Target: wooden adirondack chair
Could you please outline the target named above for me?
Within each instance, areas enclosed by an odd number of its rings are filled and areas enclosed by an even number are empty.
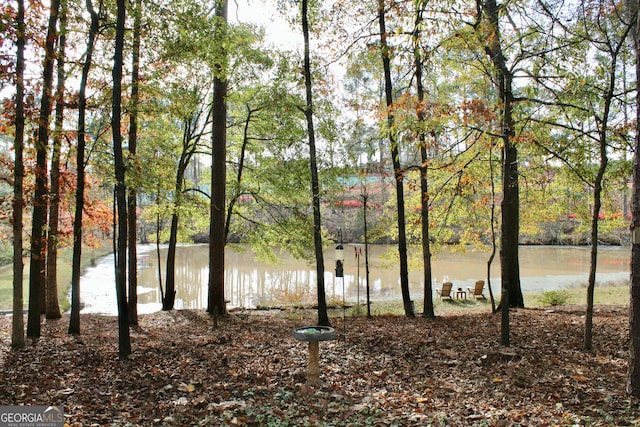
[[[484,280],[477,280],[474,288],[467,288],[469,297],[474,297],[477,299],[486,299],[486,298],[483,293],[484,289],[484,284],[485,284]]]
[[[442,299],[448,298],[449,299],[453,299],[452,294],[452,282],[444,282],[442,285],[442,289],[436,289],[436,292],[438,296]]]

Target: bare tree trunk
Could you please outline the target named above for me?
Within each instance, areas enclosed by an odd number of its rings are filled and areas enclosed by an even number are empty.
[[[128,210],[128,248],[129,252],[128,263],[128,309],[129,323],[132,325],[138,325],[137,298],[137,212],[136,189],[133,187],[129,189],[127,202]],[[129,131],[129,151],[131,156],[135,159],[137,150],[137,139],[139,99],[139,75],[141,31],[142,0],[135,0],[134,16],[131,86],[131,101]]]
[[[84,202],[85,180],[85,145],[86,132],[85,128],[87,100],[86,95],[86,89],[88,77],[92,63],[95,41],[98,32],[99,18],[93,7],[91,0],[86,0],[86,5],[91,17],[91,22],[88,37],[85,59],[83,66],[79,90],[77,150],[76,158],[77,176],[73,233],[72,275],[71,288],[71,309],[68,333],[73,334],[80,334],[80,282],[82,247],[82,229]]]
[[[636,403],[640,400],[640,91],[636,91],[636,121],[633,172],[633,184],[631,196],[631,208],[632,220],[630,225],[632,240],[630,286],[629,335],[629,354],[627,378],[627,391]],[[626,3],[629,7],[629,17],[635,25],[632,31],[636,70],[636,81],[640,81],[640,29],[638,11],[640,3],[636,0],[631,0]]]
[[[514,98],[512,89],[513,75],[507,67],[506,60],[502,51],[499,26],[499,10],[496,0],[486,0],[480,8],[486,16],[488,34],[482,36],[488,41],[485,49],[488,56],[492,62],[495,70],[495,84],[502,107],[501,116],[501,136],[503,144],[503,191],[501,233],[501,248],[500,253],[502,282],[508,284],[510,307],[525,307],[521,287],[519,269],[519,196],[518,155],[517,148],[513,141],[514,132],[513,113]]]
[[[47,216],[47,151],[49,132],[49,123],[51,112],[53,72],[55,56],[54,45],[57,34],[56,28],[59,9],[59,0],[51,0],[50,7],[43,71],[43,89],[38,127],[38,136],[36,144],[36,166],[35,177],[36,187],[34,197],[32,224],[30,273],[29,290],[29,309],[27,327],[27,337],[38,338],[41,332],[40,315],[45,307],[42,303],[45,290],[46,254],[46,240],[45,231]]]
[[[60,24],[60,32],[58,45],[57,66],[57,84],[55,98],[56,103],[55,112],[55,128],[53,136],[53,141],[51,167],[51,173],[49,221],[49,227],[47,243],[46,304],[46,318],[60,318],[61,314],[58,300],[57,269],[60,188],[60,161],[64,119],[64,94],[66,77],[65,72],[65,56],[66,38],[67,6],[66,0],[61,0],[59,20]]]
[[[610,44],[608,52],[610,63],[607,69],[609,73],[606,91],[602,95],[604,109],[598,125],[599,129],[598,135],[600,162],[594,185],[592,221],[591,228],[591,255],[589,276],[587,292],[587,306],[585,324],[584,345],[586,350],[592,350],[592,345],[594,297],[597,264],[598,244],[598,227],[604,178],[608,164],[608,139],[609,119],[615,95],[616,82],[618,70],[618,60],[621,50],[626,47],[627,35],[632,34],[632,25],[627,25],[620,34],[621,39],[615,44]]]
[[[302,0],[302,26],[304,41],[304,71],[306,95],[306,105],[304,112],[306,117],[309,142],[311,181],[314,227],[314,242],[316,262],[316,270],[318,309],[318,325],[323,326],[330,326],[330,322],[328,317],[325,291],[324,274],[324,264],[321,225],[320,200],[320,190],[317,166],[316,153],[315,134],[313,118],[313,104],[310,62],[309,32],[308,13],[308,0]]]
[[[24,55],[26,41],[24,17],[25,13],[24,0],[18,0],[17,22],[16,87],[16,107],[14,153],[14,183],[13,188],[14,192],[13,209],[13,281],[12,332],[11,347],[16,348],[23,348],[25,343],[23,308],[23,238],[23,206],[24,202],[23,193],[24,169],[23,157],[24,147],[24,79],[25,60]]]
[[[113,84],[112,115],[112,133],[115,164],[117,223],[116,265],[116,288],[118,313],[119,341],[119,359],[126,359],[131,352],[126,280],[127,236],[127,211],[126,196],[125,167],[122,147],[121,122],[121,105],[124,43],[125,33],[126,5],[125,0],[117,0],[117,13],[116,36],[113,72],[112,70]]]
[[[432,277],[429,224],[429,197],[428,174],[428,157],[427,148],[426,129],[424,129],[425,116],[424,107],[424,100],[425,94],[422,80],[423,72],[423,68],[422,53],[420,47],[420,27],[423,20],[422,15],[423,2],[419,2],[416,8],[416,15],[414,29],[414,53],[416,73],[416,85],[418,104],[416,108],[416,112],[418,120],[418,132],[419,146],[421,157],[421,165],[420,169],[421,177],[421,208],[423,268],[424,293],[423,310],[423,317],[427,318],[431,318],[435,317],[433,302]]]
[[[587,292],[587,306],[585,320],[584,347],[588,350],[592,350],[592,332],[595,283],[596,277],[598,246],[598,219],[602,204],[601,200],[601,196],[603,189],[603,181],[608,163],[607,147],[608,143],[607,136],[607,126],[611,103],[614,95],[615,81],[615,71],[612,71],[610,75],[610,84],[608,92],[605,96],[605,110],[602,118],[600,134],[600,163],[594,184],[593,207],[591,229],[591,248],[590,265]],[[615,60],[614,59],[611,70],[616,70]]]
[[[211,173],[212,195],[210,205],[211,218],[210,223],[210,237],[208,301],[207,312],[215,316],[223,316],[227,314],[224,292],[225,246],[226,242],[224,234],[225,226],[226,160],[226,130],[227,108],[226,104],[227,82],[225,61],[227,54],[223,46],[227,36],[227,0],[216,0],[216,7],[216,43],[220,43],[221,57],[215,68],[213,104],[212,158]]]
[[[400,268],[400,279],[404,310],[407,317],[414,317],[415,315],[409,291],[408,264],[405,217],[404,198],[403,181],[404,183],[404,171],[401,169],[398,144],[394,129],[395,125],[395,117],[392,109],[393,105],[393,89],[392,85],[390,61],[385,20],[385,0],[378,0],[378,14],[379,20],[381,48],[384,71],[385,87],[385,94],[387,110],[387,122],[391,154],[395,177],[396,187],[398,239],[398,244]]]

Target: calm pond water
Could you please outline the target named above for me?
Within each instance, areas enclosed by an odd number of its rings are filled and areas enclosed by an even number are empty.
[[[256,260],[253,252],[240,250],[238,246],[231,245],[226,252],[225,298],[230,301],[229,307],[246,307],[298,300],[315,294],[316,280],[315,264],[283,255],[279,264],[275,265]],[[590,249],[581,247],[525,247],[520,248],[521,283],[524,292],[567,288],[585,285],[588,277]],[[200,309],[206,307],[208,274],[208,245],[186,245],[178,247],[176,262],[176,308]],[[364,254],[363,245],[345,245],[345,279],[334,278],[335,261],[333,248],[325,252],[325,285],[327,298],[342,301],[343,289],[346,301],[364,301],[366,293]],[[113,255],[100,258],[95,266],[88,269],[81,279],[81,295],[84,312],[117,314],[115,290]],[[469,251],[465,253],[450,252],[433,255],[434,286],[438,286],[446,276],[457,287],[465,289],[479,279],[486,279],[488,253]],[[370,257],[370,288],[372,301],[401,298],[396,246],[371,245],[369,249]],[[138,276],[139,280],[139,313],[152,312],[161,309],[156,249],[154,245],[140,245],[139,250]],[[597,283],[629,281],[630,248],[602,247],[599,249]],[[420,263],[410,263],[410,287],[412,298],[421,298],[423,293]],[[499,261],[497,255],[492,266],[491,282],[495,294],[499,294]],[[164,284],[166,247],[161,247],[162,279]],[[361,248],[360,263],[355,254],[355,247]],[[421,256],[420,250],[416,250],[415,257]]]

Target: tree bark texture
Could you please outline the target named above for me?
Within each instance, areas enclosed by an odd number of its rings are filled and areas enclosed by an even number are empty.
[[[41,332],[40,315],[44,307],[42,303],[45,290],[46,254],[46,239],[45,230],[47,218],[47,150],[49,134],[49,124],[51,113],[53,72],[55,57],[54,46],[57,35],[56,27],[60,3],[58,0],[51,0],[47,34],[45,45],[45,56],[43,68],[43,89],[38,126],[38,135],[36,145],[36,164],[35,181],[36,185],[34,196],[32,219],[32,230],[30,256],[29,305],[27,328],[27,337],[38,338]]]
[[[627,378],[627,391],[637,403],[640,399],[640,91],[636,91],[636,123],[634,147],[633,176],[633,182],[631,198],[631,207],[632,221],[630,226],[632,238],[630,287],[629,332],[629,356]],[[638,0],[630,0],[628,3],[630,20],[635,24],[632,33],[636,67],[636,80],[640,80],[640,29],[638,11],[640,9]]]
[[[137,149],[138,123],[139,99],[139,82],[140,56],[142,0],[135,0],[133,36],[132,59],[130,112],[129,119],[129,152],[136,168],[138,164],[136,159]],[[129,253],[128,262],[128,311],[129,323],[132,325],[138,325],[137,298],[137,194],[135,187],[130,187],[128,193],[127,199],[128,217],[128,249]]]
[[[495,0],[487,0],[483,3],[484,13],[486,17],[488,33],[485,38],[488,42],[485,49],[495,69],[494,84],[497,90],[500,104],[502,149],[503,191],[501,231],[501,248],[500,253],[502,281],[508,283],[510,307],[524,307],[524,301],[521,289],[519,269],[519,193],[518,150],[513,140],[514,132],[513,109],[514,99],[512,87],[513,83],[513,75],[507,66],[501,44],[499,25],[499,11]]]
[[[395,125],[395,117],[393,111],[393,88],[391,76],[390,51],[387,41],[387,36],[385,18],[385,0],[378,0],[378,13],[380,33],[381,50],[384,72],[384,79],[385,83],[384,87],[387,110],[387,122],[391,154],[394,171],[396,186],[397,224],[398,230],[398,245],[400,268],[400,273],[401,289],[404,309],[406,317],[414,317],[415,314],[410,296],[408,270],[408,261],[405,216],[404,199],[404,172],[401,168],[398,144],[394,129]]]
[[[421,190],[421,224],[423,267],[424,297],[423,302],[423,317],[427,318],[431,318],[435,317],[433,302],[432,275],[429,224],[429,196],[428,173],[428,165],[427,138],[426,138],[424,101],[425,95],[422,78],[424,65],[422,59],[422,54],[420,44],[420,29],[423,20],[422,15],[422,2],[419,2],[415,12],[416,14],[413,38],[416,75],[416,88],[418,104],[416,107],[416,113],[418,120],[418,135],[419,147],[421,158],[420,176]]]
[[[310,59],[308,8],[308,0],[302,0],[302,26],[304,41],[304,72],[306,95],[306,106],[304,111],[307,123],[307,127],[309,143],[311,183],[314,228],[313,228],[316,263],[318,311],[318,325],[325,326],[330,326],[330,322],[328,317],[325,291],[324,274],[324,264],[321,225],[320,200],[320,189],[317,166],[315,135],[313,116],[313,100]]]
[[[57,71],[57,80],[55,98],[55,120],[53,139],[51,167],[51,181],[49,198],[50,202],[48,227],[47,250],[46,297],[46,317],[50,319],[56,319],[61,317],[61,313],[58,298],[57,270],[58,252],[59,205],[60,201],[60,159],[63,134],[64,114],[64,96],[66,76],[65,69],[66,30],[67,14],[67,0],[61,0],[59,20],[60,26],[60,34],[58,40]]]
[[[14,180],[13,189],[14,193],[13,208],[13,287],[12,324],[11,347],[16,348],[23,348],[25,343],[23,308],[23,281],[24,275],[23,266],[23,220],[24,200],[23,196],[24,166],[23,156],[24,150],[24,81],[25,59],[24,53],[26,41],[25,28],[25,9],[23,0],[17,0],[18,7],[16,19],[17,29],[16,76],[16,108],[14,150]]]
[[[214,316],[223,316],[227,314],[224,292],[225,245],[226,243],[224,234],[225,226],[226,160],[226,127],[227,107],[226,102],[227,84],[226,69],[227,53],[224,46],[227,35],[227,0],[216,0],[216,43],[219,43],[220,55],[216,67],[214,79],[213,114],[211,182],[212,192],[210,204],[210,261],[207,311]]]
[[[115,165],[117,224],[116,262],[116,289],[118,313],[119,342],[119,359],[126,359],[131,353],[131,349],[128,310],[127,299],[126,267],[127,249],[127,214],[125,168],[122,145],[121,124],[121,104],[123,68],[123,63],[126,11],[126,0],[117,0],[117,14],[116,35],[114,57],[114,64],[112,72],[113,84],[112,115],[112,134]]]
[[[95,41],[98,32],[99,18],[93,7],[91,0],[86,0],[86,6],[91,18],[84,64],[82,69],[78,99],[78,123],[76,160],[77,176],[73,230],[72,276],[71,285],[71,307],[68,334],[80,334],[80,283],[82,248],[82,228],[84,204],[85,178],[85,147],[86,129],[85,125],[87,101],[86,96],[86,89],[88,77],[92,63]]]

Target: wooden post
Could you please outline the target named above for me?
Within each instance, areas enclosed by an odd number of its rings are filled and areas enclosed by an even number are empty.
[[[314,384],[319,382],[319,375],[320,371],[319,364],[319,341],[309,341],[308,344],[309,354],[307,370],[307,379],[308,383]]]

